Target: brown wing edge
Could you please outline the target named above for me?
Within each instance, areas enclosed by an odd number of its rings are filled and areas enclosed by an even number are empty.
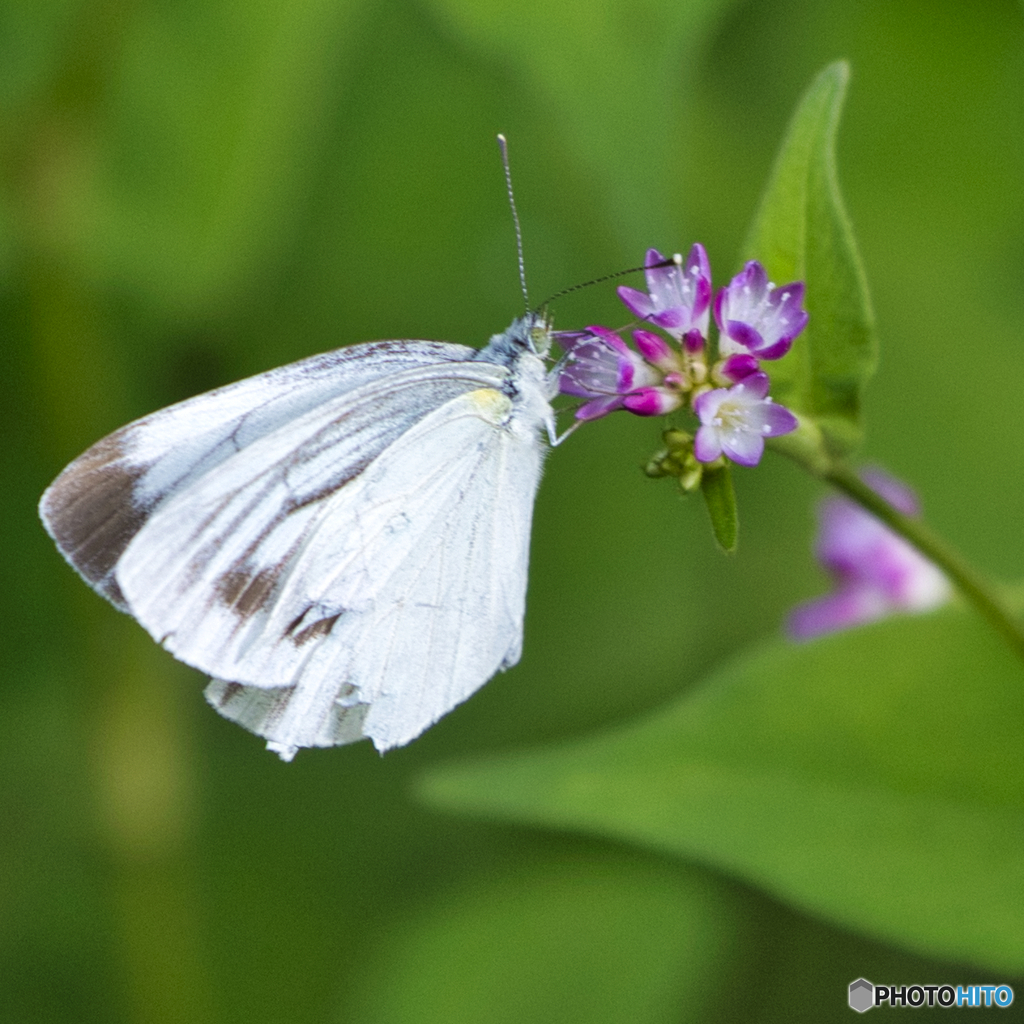
[[[69,564],[95,589],[121,610],[129,611],[114,574],[116,563],[145,522],[150,510],[134,501],[135,484],[146,471],[146,466],[131,465],[127,460],[123,439],[124,431],[118,431],[95,444],[67,467],[42,495],[39,510],[44,526]]]

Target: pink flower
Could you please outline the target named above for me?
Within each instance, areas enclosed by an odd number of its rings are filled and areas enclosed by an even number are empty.
[[[744,270],[716,295],[714,312],[720,335],[719,347],[721,356],[729,356],[738,353],[748,352],[760,359],[778,359],[788,352],[794,338],[801,333],[810,318],[802,308],[804,284],[798,281],[778,289],[769,282],[764,267],[756,260],[747,263]]]
[[[721,330],[718,361],[709,366],[708,335],[711,299],[711,272],[704,246],[695,243],[685,263],[679,255],[667,261],[657,249],[648,249],[645,262],[648,293],[621,286],[617,292],[632,314],[645,322],[645,327],[632,331],[636,349],[630,348],[616,332],[600,326],[554,335],[567,353],[560,370],[559,392],[587,399],[575,412],[578,421],[594,420],[620,408],[644,416],[660,415],[686,406],[700,420],[689,461],[710,463],[724,456],[742,465],[755,466],[763,455],[765,439],[794,431],[799,423],[794,415],[768,398],[769,377],[760,370],[760,359],[781,357],[809,319],[801,307],[804,284],[799,283],[773,290],[761,265],[754,260],[719,294],[715,311]],[[660,328],[674,344],[647,328]]]
[[[618,287],[619,297],[634,315],[661,328],[691,351],[701,349],[708,332],[711,291],[711,274],[708,258],[702,245],[695,243],[684,266],[678,256],[674,261],[667,261],[657,249],[649,249],[645,260],[648,294],[626,286]]]
[[[653,361],[630,349],[616,333],[605,327],[591,326],[584,331],[556,333],[555,339],[568,353],[559,380],[560,393],[588,399],[576,412],[576,419],[585,421],[599,418],[621,408],[645,416],[663,415],[679,407],[683,399],[677,390],[664,386],[668,371],[674,368],[674,355],[668,345],[650,332],[637,332],[637,344]]]
[[[694,454],[700,462],[710,462],[724,455],[740,465],[755,466],[760,461],[764,448],[764,439],[788,433],[796,429],[798,422],[794,414],[784,407],[776,404],[768,397],[769,379],[764,372],[753,372],[732,387],[715,389],[701,393],[694,402],[694,410],[701,423],[694,441]]]
[[[952,590],[945,576],[910,544],[861,507],[846,497],[830,497],[821,504],[815,554],[837,585],[832,593],[797,607],[791,614],[788,629],[793,639],[802,640],[877,620],[897,612],[921,612],[935,608],[949,599]],[[914,493],[899,481],[877,469],[862,473],[863,480],[905,515],[915,516],[919,513]]]

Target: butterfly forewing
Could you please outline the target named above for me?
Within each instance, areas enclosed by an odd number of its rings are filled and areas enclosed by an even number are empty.
[[[425,341],[384,342],[356,346],[326,353],[237,382],[154,413],[111,434],[70,464],[44,493],[39,507],[43,522],[65,557],[87,582],[123,610],[128,610],[113,572],[120,557],[153,512],[169,496],[182,491],[237,452],[326,401],[387,376],[412,367],[473,359],[477,351],[464,346]]]

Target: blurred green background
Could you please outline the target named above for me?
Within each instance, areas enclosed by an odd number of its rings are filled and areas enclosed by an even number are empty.
[[[434,338],[479,345],[521,311],[511,226],[493,134],[508,133],[533,299],[638,262],[649,244],[673,252],[704,241],[719,285],[728,278],[790,112],[812,75],[837,56],[850,59],[854,75],[839,139],[840,177],[874,296],[883,356],[868,397],[866,453],[918,487],[932,523],[987,571],[1012,578],[1024,563],[1024,402],[1024,8],[1014,0],[593,0],[585,5],[483,0],[7,0],[0,8],[0,267],[3,571],[0,748],[0,1017],[10,1021],[145,1022],[845,1020],[848,981],[1003,982],[970,965],[930,959],[806,915],[722,872],[609,841],[480,822],[428,810],[411,793],[424,770],[460,757],[584,735],[663,705],[740,647],[776,633],[788,607],[825,587],[808,554],[817,488],[777,456],[739,474],[741,551],[728,560],[715,550],[701,505],[638,472],[659,441],[659,423],[621,416],[585,428],[551,455],[537,503],[524,659],[409,747],[380,758],[369,745],[305,753],[286,766],[202,702],[202,681],[86,588],[63,563],[35,518],[37,496],[67,461],[114,427],[174,400],[328,348],[378,338]],[[558,327],[625,320],[608,285],[557,302]]]

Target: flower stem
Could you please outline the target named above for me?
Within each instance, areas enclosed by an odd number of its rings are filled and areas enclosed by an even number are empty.
[[[944,540],[920,520],[908,517],[896,509],[870,487],[847,465],[833,463],[820,473],[821,477],[883,522],[912,545],[945,573],[948,578],[1002,636],[1018,656],[1024,661],[1024,626],[1011,608],[989,581]]]

